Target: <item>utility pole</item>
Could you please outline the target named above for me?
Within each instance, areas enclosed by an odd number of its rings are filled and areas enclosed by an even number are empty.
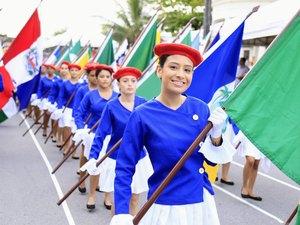
[[[212,24],[211,11],[211,0],[205,0],[205,4],[204,17],[204,23],[203,21],[204,27],[204,34],[203,32],[204,37],[209,33],[211,22]]]

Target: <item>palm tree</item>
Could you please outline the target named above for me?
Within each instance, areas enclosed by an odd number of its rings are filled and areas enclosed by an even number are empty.
[[[106,24],[103,25],[103,34],[107,33],[109,29],[113,26],[114,28],[113,35],[113,39],[119,43],[123,42],[126,38],[130,46],[131,45],[132,45],[138,37],[143,28],[143,27],[147,22],[149,20],[150,16],[146,16],[143,12],[144,6],[144,1],[142,0],[127,0],[128,9],[127,13],[126,11],[122,5],[118,2],[117,3],[121,9],[118,13],[118,18],[121,20],[122,24],[110,21],[110,23]]]

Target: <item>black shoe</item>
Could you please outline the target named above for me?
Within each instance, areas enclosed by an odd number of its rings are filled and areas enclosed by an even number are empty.
[[[77,156],[72,156],[72,159],[78,160],[80,158]]]
[[[221,178],[220,182],[228,185],[232,185],[230,186],[234,185],[234,182],[232,181],[228,181],[224,180]]]
[[[86,193],[86,188],[84,187],[85,188],[78,187],[79,192],[82,193]]]
[[[88,204],[86,206],[89,211],[91,211],[95,209],[95,204],[90,204],[92,205]]]
[[[107,205],[104,200],[104,205],[106,209],[111,210],[112,205]]]
[[[249,198],[249,195],[247,194],[242,194],[241,192],[241,197],[244,198]]]
[[[256,196],[254,196],[248,195],[250,199],[252,199],[258,201],[262,201],[262,197]]]
[[[76,173],[78,175],[80,175],[80,171],[78,169]]]

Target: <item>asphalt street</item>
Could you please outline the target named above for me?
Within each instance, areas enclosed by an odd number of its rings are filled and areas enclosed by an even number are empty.
[[[111,212],[103,206],[103,193],[96,192],[96,210],[88,212],[86,208],[87,194],[82,194],[76,189],[59,207],[57,204],[58,200],[78,181],[79,177],[76,172],[79,167],[79,161],[69,158],[54,175],[51,174],[52,170],[64,158],[62,153],[51,140],[44,144],[45,138],[40,130],[36,135],[32,133],[39,127],[35,125],[32,130],[22,137],[22,135],[34,121],[30,118],[19,127],[19,123],[22,119],[21,113],[0,124],[0,173],[1,179],[0,202],[0,225],[75,225],[108,225],[111,217]],[[234,187],[218,182],[214,183],[215,197],[221,225],[269,225],[284,224],[300,200],[300,187],[273,165],[267,174],[259,172],[255,186],[255,193],[264,199],[260,202],[249,199],[243,200],[240,196],[244,159],[236,155],[230,169],[230,177],[235,183]],[[140,206],[146,202],[146,194],[142,194]]]

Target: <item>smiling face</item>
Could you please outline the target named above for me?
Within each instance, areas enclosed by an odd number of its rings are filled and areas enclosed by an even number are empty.
[[[137,86],[137,78],[134,76],[133,76],[127,75],[129,76],[124,76],[119,79],[117,83],[121,93],[124,95],[130,95],[135,94]]]
[[[162,81],[162,90],[161,88],[162,93],[171,94],[181,94],[187,90],[190,85],[192,80],[193,70],[193,63],[188,57],[180,55],[171,55],[169,56],[168,56],[163,66],[164,67],[158,66],[157,70],[157,74],[158,76]]]

